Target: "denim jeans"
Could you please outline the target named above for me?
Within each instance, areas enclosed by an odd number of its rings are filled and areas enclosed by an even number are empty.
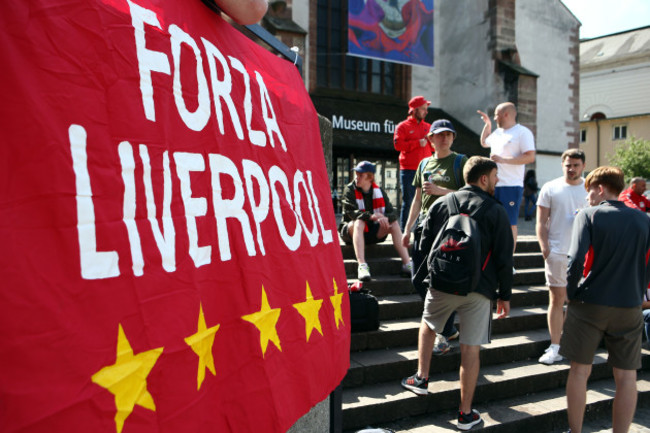
[[[402,194],[402,202],[400,216],[400,227],[403,232],[407,221],[410,210],[411,204],[415,194],[415,187],[412,185],[416,170],[400,170],[400,178]]]
[[[643,315],[645,332],[646,340],[650,342],[650,309],[646,309],[644,310],[643,311]]]
[[[536,209],[537,194],[536,193],[528,196],[524,195],[524,214],[525,218],[532,217],[534,216]],[[529,209],[529,205],[531,205],[530,211]]]

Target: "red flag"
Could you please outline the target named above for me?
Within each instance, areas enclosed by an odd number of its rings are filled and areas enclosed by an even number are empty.
[[[37,0],[0,3],[0,49],[4,63],[0,70],[2,139],[0,150],[0,266],[0,432],[211,432],[284,431],[339,384],[349,365],[349,306],[345,296],[346,284],[315,111],[295,66],[258,47],[198,1],[166,2],[151,0]]]

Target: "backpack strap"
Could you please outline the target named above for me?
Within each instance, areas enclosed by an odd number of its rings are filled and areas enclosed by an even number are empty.
[[[459,203],[455,193],[451,193],[447,195],[449,196],[448,200],[449,216],[457,215],[460,213],[459,208]]]
[[[453,170],[455,178],[457,188],[460,188],[462,176],[461,169],[462,158],[466,156],[463,154],[457,154],[454,160]]]
[[[426,165],[431,158],[432,157],[427,157],[423,159],[420,162],[418,169],[420,172],[422,174]]]

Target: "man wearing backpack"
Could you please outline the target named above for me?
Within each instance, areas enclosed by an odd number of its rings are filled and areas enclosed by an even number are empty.
[[[419,271],[415,278],[428,278],[430,285],[425,301],[418,342],[418,370],[416,374],[402,380],[403,387],[419,395],[426,395],[428,391],[428,376],[436,330],[441,330],[452,311],[457,311],[463,328],[460,338],[461,357],[460,376],[460,401],[457,426],[460,430],[468,430],[481,422],[480,413],[471,407],[480,367],[479,353],[480,345],[489,343],[492,300],[497,299],[497,318],[503,318],[509,315],[512,280],[512,261],[513,239],[507,212],[493,197],[497,179],[497,164],[488,158],[474,156],[469,159],[462,172],[467,186],[435,202],[429,210],[422,234],[420,251],[430,251],[427,261],[429,273]],[[453,224],[457,230],[449,230]]]
[[[467,161],[467,156],[451,151],[451,147],[456,137],[456,132],[452,123],[446,119],[440,119],[433,122],[426,138],[435,152],[433,156],[422,159],[416,171],[413,183],[415,192],[402,239],[403,246],[408,249],[410,245],[410,233],[417,220],[421,222],[414,232],[414,239],[412,257],[414,270],[417,271],[426,258],[426,254],[419,253],[418,249],[422,225],[426,213],[433,203],[442,197],[461,188],[465,184],[462,173],[462,169]],[[452,314],[445,327],[436,337],[433,353],[439,355],[449,352],[451,348],[447,340],[458,338],[459,332],[454,326],[455,314]],[[424,300],[428,289],[424,284],[415,285],[416,290]]]

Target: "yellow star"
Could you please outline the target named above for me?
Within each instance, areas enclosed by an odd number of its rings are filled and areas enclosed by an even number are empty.
[[[337,285],[335,279],[333,279],[334,287],[335,290],[334,295],[330,296],[330,300],[334,309],[336,325],[337,329],[339,328],[339,323],[342,322],[344,323],[343,317],[341,309],[342,298],[343,292],[339,293]]]
[[[153,411],[156,410],[152,396],[147,390],[147,377],[163,351],[163,347],[151,350],[134,355],[133,351],[120,323],[118,331],[117,352],[116,360],[114,364],[103,368],[92,376],[92,381],[105,388],[114,395],[117,411],[115,418],[117,433],[121,432],[126,419],[132,412],[136,404]]]
[[[281,351],[280,340],[276,329],[276,325],[281,312],[281,308],[271,309],[263,286],[262,288],[262,303],[260,311],[248,315],[242,316],[242,319],[254,324],[260,332],[260,343],[264,357],[268,344],[269,340],[273,342],[277,348]]]
[[[199,390],[205,378],[205,368],[209,369],[212,374],[216,376],[216,373],[212,351],[216,332],[217,332],[220,326],[219,324],[207,329],[204,314],[200,303],[200,312],[198,320],[198,329],[196,333],[184,339],[185,343],[189,345],[199,358],[197,381],[197,390]]]
[[[305,321],[306,340],[308,341],[314,328],[318,330],[321,335],[323,334],[319,317],[319,313],[323,300],[315,300],[310,290],[309,282],[306,283],[306,301],[301,303],[293,304],[293,305],[303,317]]]

